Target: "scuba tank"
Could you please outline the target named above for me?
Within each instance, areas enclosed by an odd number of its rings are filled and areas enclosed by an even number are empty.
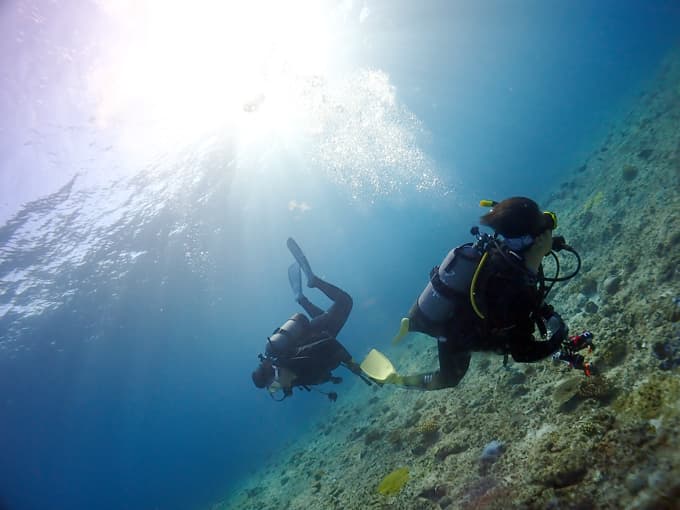
[[[430,274],[430,280],[409,314],[411,320],[410,329],[423,332],[432,336],[439,336],[439,327],[454,317],[462,302],[468,300],[476,316],[483,320],[487,317],[477,304],[477,294],[478,278],[492,248],[496,249],[502,256],[507,257],[496,236],[480,232],[478,227],[472,227],[471,234],[476,237],[475,243],[466,243],[450,251],[440,265],[433,268]],[[544,277],[541,267],[538,275],[541,293],[544,301],[555,282],[563,282],[575,277],[581,266],[581,259],[577,252],[567,244],[561,236],[554,239],[551,254],[555,260],[556,272],[554,277]],[[577,258],[577,267],[571,274],[559,278],[560,264],[555,252],[563,249],[571,252]],[[426,321],[417,320],[420,314]],[[545,281],[552,283],[545,289]]]
[[[472,281],[483,254],[482,248],[472,243],[466,243],[450,251],[439,266],[435,266],[431,272],[430,280],[418,298],[417,303],[419,309],[429,321],[436,323],[446,322],[453,317],[457,304],[468,295]]]
[[[281,326],[275,329],[272,335],[268,339],[265,352],[268,357],[273,358],[295,354],[299,345],[304,338],[309,328],[310,322],[306,316],[300,313],[297,313],[292,316]]]

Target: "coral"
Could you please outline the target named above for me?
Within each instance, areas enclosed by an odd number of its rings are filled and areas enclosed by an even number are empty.
[[[409,470],[404,466],[393,471],[384,477],[377,488],[377,492],[382,495],[391,495],[400,492],[409,479]]]
[[[579,385],[577,393],[580,398],[592,398],[600,400],[606,400],[613,395],[614,388],[608,379],[602,376],[593,376],[582,379]]]
[[[416,439],[420,439],[420,443],[415,446],[412,451],[416,455],[421,455],[432,445],[439,439],[439,425],[436,419],[430,418],[422,421],[414,428],[414,432],[416,435]]]
[[[431,418],[423,421],[415,428],[416,432],[424,436],[429,436],[435,434],[439,431],[439,426],[438,422],[434,419]]]

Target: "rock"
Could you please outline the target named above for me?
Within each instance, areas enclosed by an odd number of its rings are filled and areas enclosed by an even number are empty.
[[[593,277],[587,276],[582,280],[581,285],[581,293],[586,296],[590,296],[594,295],[597,291],[597,282]]]
[[[588,300],[587,296],[583,293],[582,292],[578,293],[575,299],[576,299],[576,305],[579,309],[580,308],[584,307]]]
[[[463,444],[451,444],[449,445],[444,445],[436,452],[435,457],[437,460],[442,461],[450,455],[460,453],[466,450],[467,446]]]
[[[440,508],[445,509],[449,507],[449,506],[453,504],[453,500],[451,497],[447,496],[438,501]]]
[[[596,314],[599,308],[598,305],[594,302],[589,300],[586,304],[585,309],[586,313],[591,314]]]
[[[585,476],[587,472],[587,469],[584,462],[573,462],[571,463],[560,467],[556,470],[546,475],[543,484],[549,487],[560,488],[567,487],[579,483]]]
[[[632,181],[637,175],[638,171],[636,167],[631,165],[625,165],[623,168],[622,175],[624,180],[627,181]]]
[[[613,294],[617,292],[620,288],[620,278],[617,276],[612,276],[605,279],[603,286],[605,291],[609,294]]]
[[[506,449],[504,444],[500,441],[496,440],[492,440],[485,446],[480,457],[481,470],[484,472],[494,463],[500,458]]]
[[[510,385],[516,385],[521,384],[525,382],[527,378],[523,371],[517,370],[518,371],[513,371],[509,376],[506,382]]]
[[[639,152],[638,152],[637,156],[641,159],[646,161],[647,160],[651,157],[654,152],[653,149],[644,149]]]
[[[630,493],[634,495],[638,493],[646,487],[647,483],[646,479],[637,473],[632,473],[625,479],[625,484]]]
[[[558,384],[553,393],[553,398],[555,402],[561,410],[571,410],[574,400],[578,398],[578,394],[581,378],[576,376],[567,378],[559,384]]]
[[[431,487],[429,487],[421,491],[418,495],[418,497],[424,498],[429,500],[433,502],[437,502],[447,495],[448,491],[447,487],[442,484],[438,484]]]

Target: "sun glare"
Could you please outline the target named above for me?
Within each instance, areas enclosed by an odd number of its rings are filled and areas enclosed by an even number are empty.
[[[350,190],[353,197],[393,194],[406,187],[421,189],[441,188],[430,161],[419,144],[426,135],[418,118],[398,99],[396,87],[385,70],[360,68],[354,60],[369,33],[364,22],[373,16],[364,3],[347,0],[197,0],[191,3],[178,0],[96,0],[114,28],[105,45],[106,50],[89,78],[96,105],[94,119],[103,132],[112,135],[117,152],[133,162],[155,162],[161,156],[187,147],[204,149],[206,139],[230,148],[230,156],[241,171],[242,181],[256,189],[259,175],[272,177],[293,167],[300,170],[319,169],[328,180]],[[302,211],[306,208],[297,202],[291,210]]]
[[[113,124],[134,122],[170,140],[195,135],[224,125],[256,137],[258,126],[271,134],[272,130],[290,128],[290,108],[295,104],[301,79],[326,74],[332,58],[332,21],[323,6],[327,4],[313,0],[290,2],[255,0],[242,1],[202,0],[191,2],[158,0],[124,3],[113,1],[101,4],[109,15],[122,24],[120,42],[111,48],[109,58],[93,71],[90,82],[97,101],[96,122],[102,128]]]

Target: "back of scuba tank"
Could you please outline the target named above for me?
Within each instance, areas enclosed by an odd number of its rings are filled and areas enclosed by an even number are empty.
[[[439,267],[439,278],[446,287],[456,293],[467,296],[476,269],[481,257],[479,250],[471,244],[466,244],[456,248],[450,252]]]
[[[302,342],[309,328],[309,319],[301,313],[297,313],[292,316],[269,337],[266,349],[266,355],[273,356],[291,355],[296,352],[297,348]]]
[[[421,294],[418,299],[418,306],[425,316],[433,322],[444,322],[453,318],[457,303],[468,295],[474,273],[481,257],[479,250],[470,244],[465,244],[450,251],[440,265]]]

